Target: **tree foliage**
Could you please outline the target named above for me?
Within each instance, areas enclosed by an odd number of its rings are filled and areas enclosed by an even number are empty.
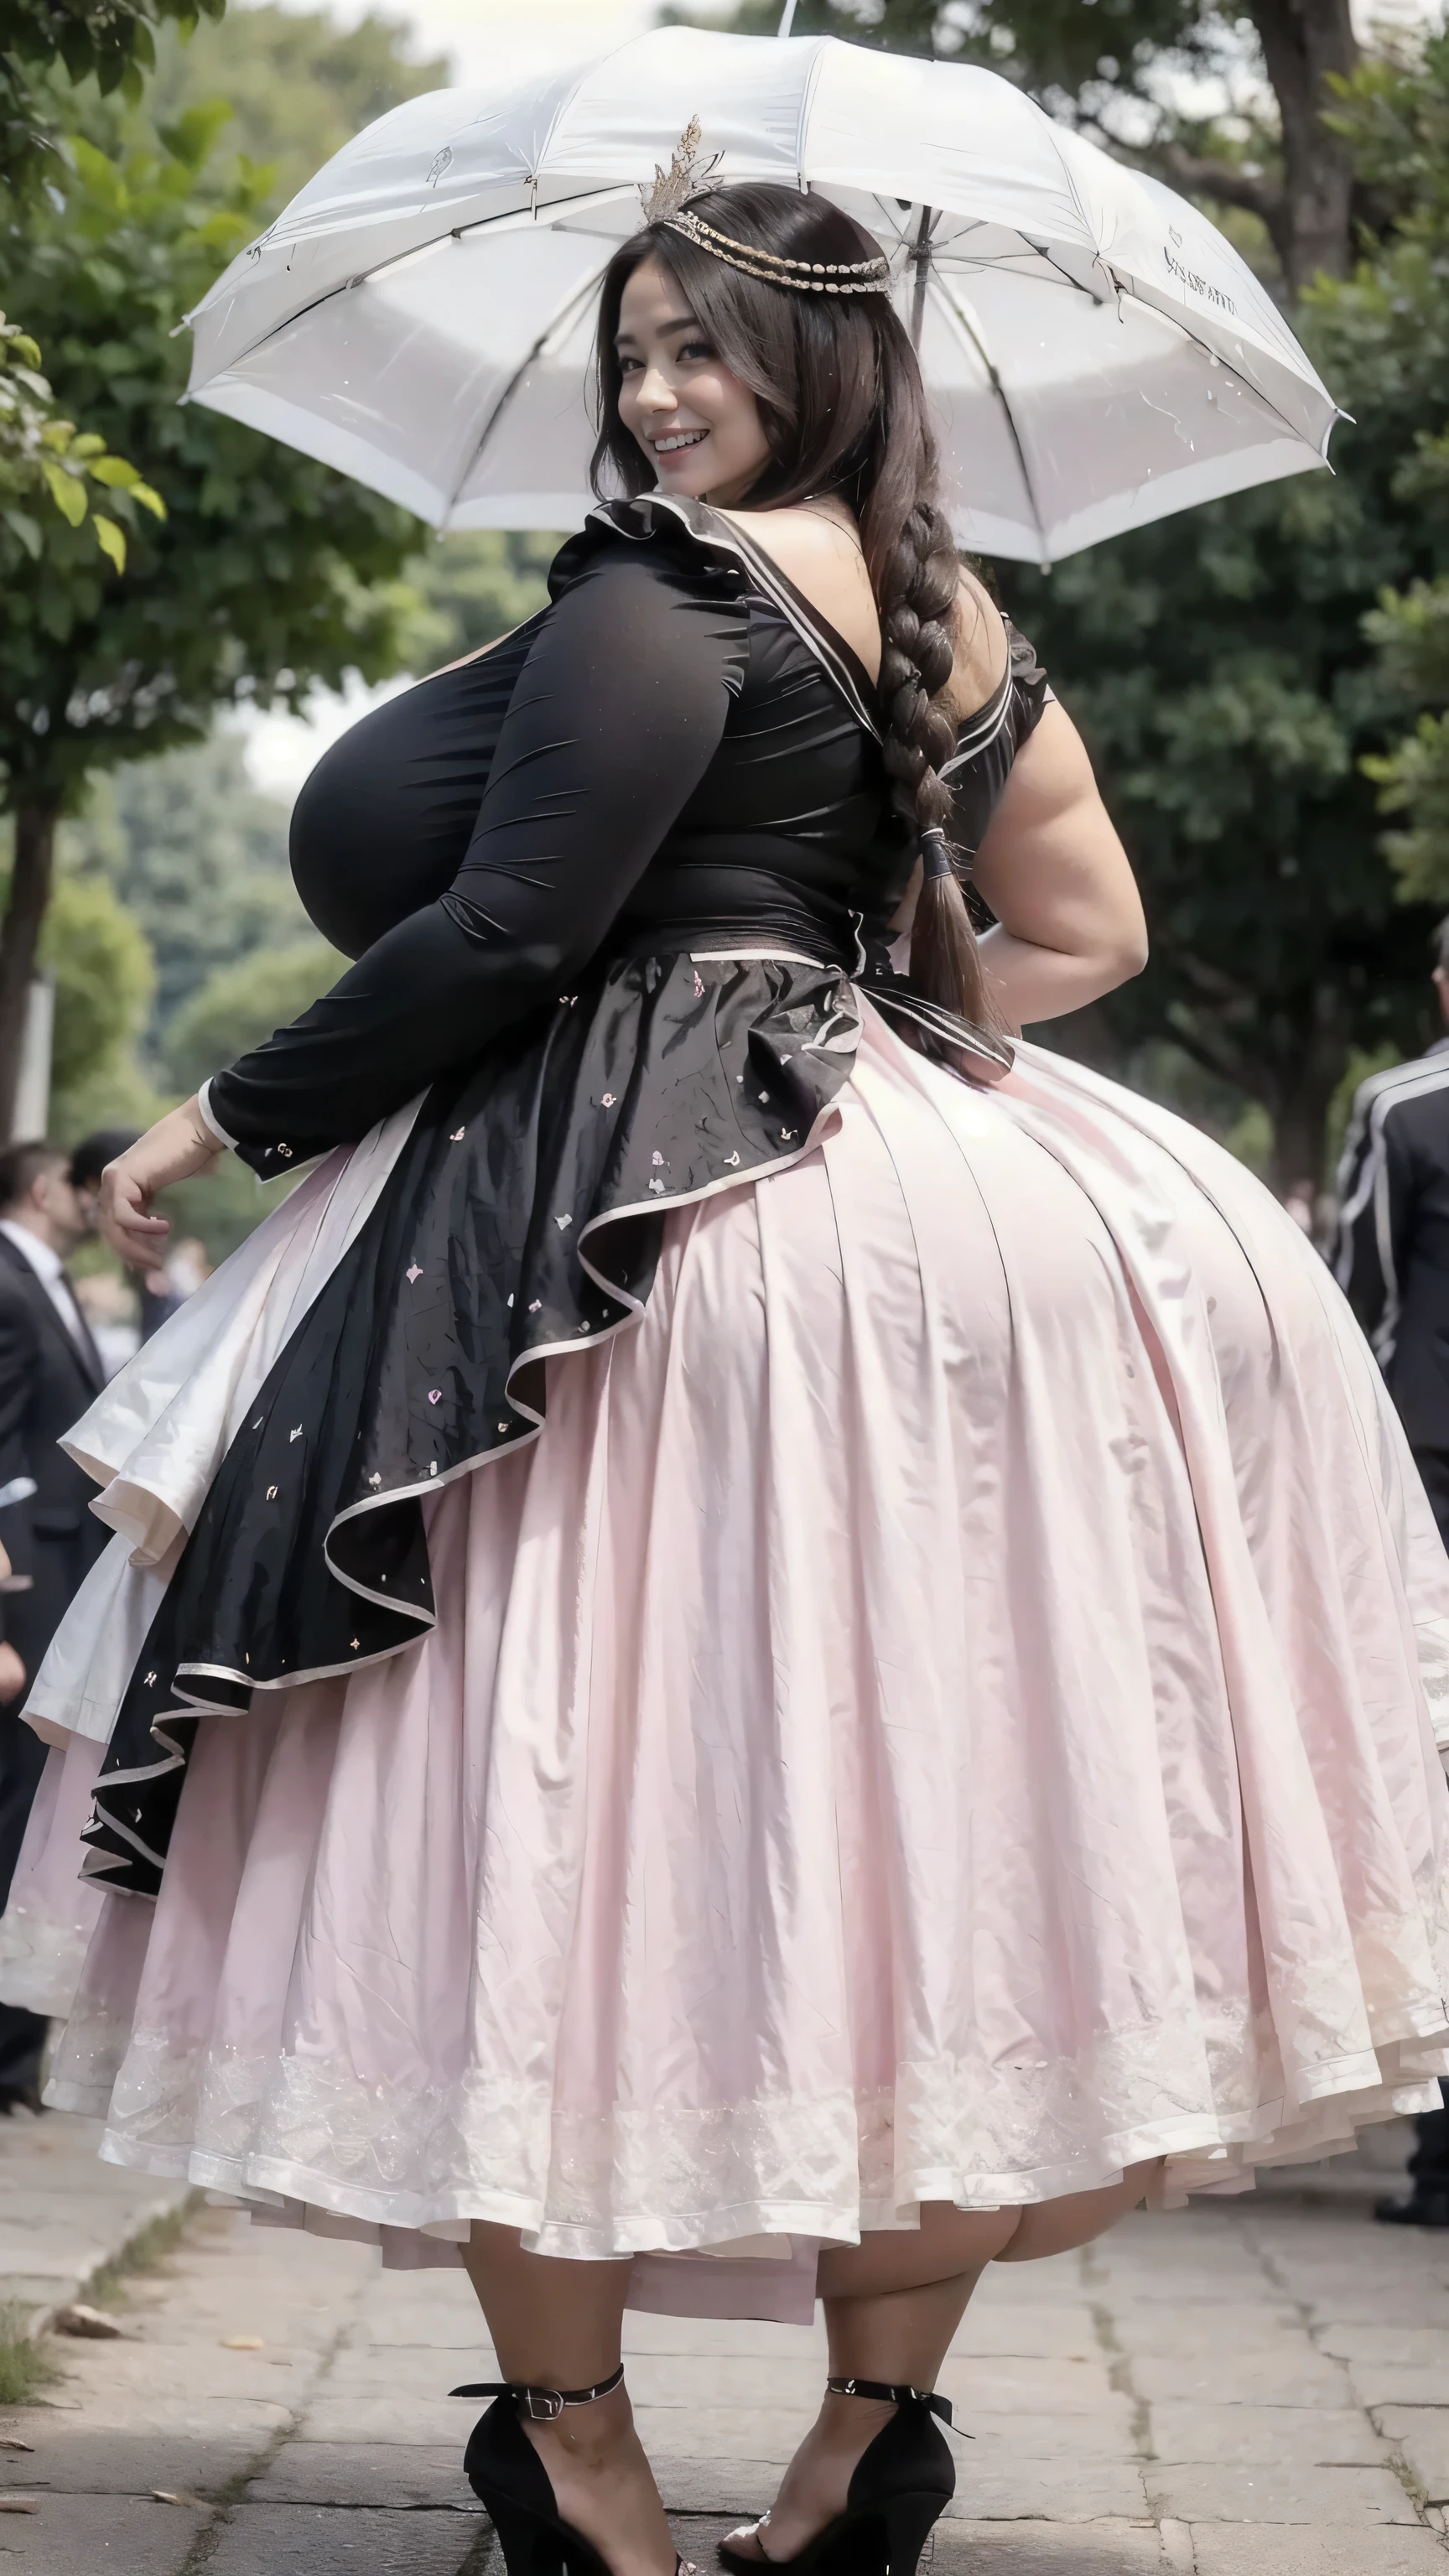
[[[79,869],[60,869],[39,949],[38,966],[55,981],[55,1002],[52,1048],[52,1085],[59,1106],[93,1080],[109,1080],[121,1075],[147,1017],[154,983],[154,967],[146,935],[105,878]],[[0,893],[8,875],[8,856],[0,862]]]
[[[11,238],[10,273],[20,308],[46,312],[48,369],[67,411],[88,421],[107,449],[134,459],[167,506],[164,521],[136,511],[134,491],[116,493],[133,517],[127,578],[120,582],[83,527],[61,531],[70,546],[12,576],[0,638],[0,799],[17,813],[15,876],[0,946],[0,1128],[8,1118],[24,992],[48,888],[56,817],[77,802],[94,767],[205,737],[218,706],[297,701],[317,678],[336,685],[351,667],[375,679],[396,666],[401,608],[395,577],[416,541],[416,523],[400,510],[310,460],[198,407],[182,405],[188,347],[175,328],[254,226],[266,179],[244,166],[216,179],[210,158],[225,108],[190,109],[154,149],[117,136],[110,151],[82,135],[67,143],[64,173]]]
[[[1398,416],[1403,447],[1390,474],[1394,499],[1420,527],[1424,568],[1415,578],[1386,586],[1364,625],[1392,711],[1415,720],[1386,751],[1365,758],[1364,769],[1381,790],[1381,805],[1397,822],[1382,843],[1406,898],[1443,903],[1449,896],[1449,605],[1449,38],[1429,39],[1420,57],[1367,65],[1344,93],[1334,119],[1368,179],[1397,190],[1400,212],[1394,230],[1333,297],[1328,318],[1337,334],[1348,332],[1373,356],[1375,376]]]
[[[168,517],[135,528],[129,579],[117,585],[89,547],[58,579],[50,568],[15,583],[0,644],[0,757],[7,800],[66,799],[94,763],[203,737],[218,704],[296,699],[316,677],[335,682],[352,666],[375,678],[394,666],[397,616],[373,586],[395,576],[415,540],[415,523],[394,507],[291,450],[201,408],[182,405],[189,350],[174,328],[254,225],[260,184],[244,172],[214,187],[207,167],[224,109],[192,109],[157,150],[124,146],[113,155],[80,137],[69,144],[65,183],[12,247],[10,270],[24,305],[46,311],[49,371],[63,400],[139,465],[165,499]]]
[[[55,544],[60,523],[72,530],[84,528],[90,541],[118,572],[126,568],[126,531],[115,515],[117,508],[130,520],[139,505],[164,518],[164,505],[131,462],[108,451],[104,438],[59,416],[49,382],[41,373],[41,351],[33,339],[0,311],[0,584],[6,584],[27,560],[37,564],[47,552],[65,559],[66,548]]]
[[[1349,264],[1353,169],[1348,143],[1323,125],[1321,112],[1335,82],[1352,74],[1358,52],[1348,0],[1247,0],[1240,7],[1216,9],[1208,0],[798,0],[794,33],[824,32],[891,50],[978,61],[1024,87],[1052,112],[1183,187],[1255,219],[1271,240],[1278,265],[1296,293],[1322,268],[1339,272]],[[781,14],[774,0],[743,0],[726,22],[742,33],[774,34]],[[686,23],[698,13],[686,0],[665,13]]]
[[[231,109],[230,121],[217,142],[222,161],[233,154],[268,174],[258,210],[267,221],[360,129],[411,97],[448,85],[449,67],[444,58],[412,58],[408,31],[402,22],[369,12],[344,29],[324,15],[277,6],[238,6],[201,23],[186,37],[170,26],[157,37],[156,68],[147,83],[143,111],[152,134],[160,134],[187,113],[221,98]]]
[[[155,64],[154,30],[165,20],[191,22],[200,15],[219,16],[225,0],[0,0],[0,186],[19,196],[50,174],[55,147],[55,90],[46,77],[60,69],[73,85],[92,78],[103,96],[117,91],[133,103],[140,98],[144,73]]]
[[[165,1040],[166,1068],[177,1091],[184,1095],[303,1012],[336,981],[347,962],[316,933],[310,931],[281,947],[258,948],[237,964],[217,968],[172,1019]]]
[[[167,1027],[177,1011],[218,967],[236,964],[256,947],[286,945],[309,928],[289,873],[287,809],[252,786],[240,736],[222,728],[204,742],[98,776],[81,816],[65,825],[61,838],[62,863],[104,876],[147,938],[155,963],[155,1000],[145,1039],[148,1061],[163,1061]]]

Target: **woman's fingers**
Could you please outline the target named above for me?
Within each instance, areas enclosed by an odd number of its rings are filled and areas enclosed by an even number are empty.
[[[136,1176],[120,1162],[107,1167],[102,1179],[99,1218],[101,1230],[106,1240],[129,1267],[147,1269],[154,1266],[158,1244],[170,1232],[168,1221],[147,1213],[149,1195]]]

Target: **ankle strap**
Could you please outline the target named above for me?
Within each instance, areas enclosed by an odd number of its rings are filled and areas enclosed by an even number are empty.
[[[556,2421],[565,2408],[583,2405],[608,2395],[624,2381],[624,2367],[622,2362],[606,2378],[590,2387],[568,2391],[515,2382],[465,2384],[449,2392],[456,2397],[515,2398],[532,2420]]]
[[[864,2379],[832,2376],[827,2378],[826,2386],[828,2393],[850,2395],[873,2401],[898,2404],[915,2403],[925,2406],[950,2427],[952,2420],[951,2403],[936,2392],[920,2390],[912,2386],[883,2383]]]

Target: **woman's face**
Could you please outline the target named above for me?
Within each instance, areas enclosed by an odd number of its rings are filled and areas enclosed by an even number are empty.
[[[622,378],[618,409],[624,426],[640,445],[664,493],[706,498],[724,507],[744,497],[770,458],[755,396],[728,369],[693,316],[679,286],[661,264],[647,259],[634,270],[623,291],[616,343]]]

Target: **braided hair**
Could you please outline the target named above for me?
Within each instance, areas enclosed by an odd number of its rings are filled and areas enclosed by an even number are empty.
[[[940,500],[938,452],[915,352],[885,293],[830,295],[794,291],[719,261],[677,232],[652,224],[630,238],[612,258],[603,280],[597,349],[599,434],[592,464],[595,491],[608,479],[632,496],[651,487],[650,466],[618,417],[621,368],[615,343],[623,290],[634,270],[650,258],[668,268],[727,366],[755,397],[770,457],[749,494],[750,505],[779,507],[835,493],[853,510],[880,619],[883,647],[879,686],[886,765],[896,810],[916,832],[930,836],[911,932],[910,979],[926,997],[982,1027],[998,1028],[959,874],[947,844],[952,799],[942,771],[955,746],[955,720],[948,695],[959,622],[959,559]],[[719,187],[691,201],[689,210],[732,240],[788,260],[848,264],[879,256],[879,244],[831,201],[765,182]],[[911,1042],[940,1055],[940,1042],[913,1031]]]

